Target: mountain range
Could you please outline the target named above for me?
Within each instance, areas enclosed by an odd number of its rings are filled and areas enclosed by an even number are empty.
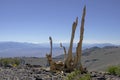
[[[35,44],[31,43],[14,42],[0,42],[0,57],[21,57],[25,56],[30,57],[45,57],[46,53],[49,53],[49,50],[50,46],[49,48],[50,45],[46,43]],[[57,56],[63,54],[63,49],[60,48],[59,44],[55,43],[57,44],[53,44],[53,56]],[[114,46],[114,45],[109,43],[106,43],[102,44],[83,44],[83,49],[84,49],[96,46],[99,47],[110,46]],[[62,44],[65,46],[68,51],[69,44],[67,43]],[[76,44],[74,44],[73,48],[73,52],[74,50],[75,52]]]

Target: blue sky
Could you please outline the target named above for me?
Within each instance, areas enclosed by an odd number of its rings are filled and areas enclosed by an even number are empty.
[[[69,42],[71,34],[71,27],[73,22],[78,15],[79,19],[79,23],[77,27],[75,39],[75,41],[73,42],[77,43],[79,38],[79,31],[82,13],[82,9],[85,4],[87,8],[87,11],[85,23],[84,43],[109,43],[120,44],[120,35],[119,37],[120,31],[120,0],[0,0],[0,41],[10,41],[23,42],[40,43],[44,43],[49,42],[49,36],[52,36],[53,40],[55,43],[64,42]]]

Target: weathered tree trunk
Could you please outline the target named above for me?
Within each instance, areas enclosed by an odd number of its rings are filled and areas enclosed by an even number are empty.
[[[60,47],[62,47],[64,51],[64,61],[65,61],[67,56],[66,55],[66,50],[65,46],[62,45],[62,43],[60,43]]]
[[[63,62],[59,61],[60,62],[56,62],[52,61],[52,39],[53,38],[49,37],[50,43],[50,54],[47,54],[46,56],[48,60],[48,61],[50,64],[51,71],[52,70],[57,70],[55,69],[59,70],[72,71],[75,69],[78,69],[82,71],[83,71],[83,68],[81,63],[82,49],[82,44],[84,32],[84,26],[86,11],[86,6],[84,6],[82,17],[80,31],[80,38],[76,48],[76,55],[73,59],[72,54],[73,42],[76,29],[78,22],[78,17],[77,17],[75,22],[73,23],[72,28],[72,32],[71,36],[70,45],[68,51],[68,55],[66,58],[66,50],[64,46],[61,45],[63,44],[60,44],[61,48],[62,46],[64,50],[65,55],[64,60],[65,58],[64,65]]]
[[[49,67],[52,61],[52,39],[53,38],[49,37],[50,43],[50,53],[48,54],[46,54],[47,59]]]
[[[63,68],[64,66],[62,61],[60,61],[56,62],[52,60],[52,37],[49,37],[50,43],[50,53],[48,54],[46,54],[47,60],[50,66],[50,70],[53,71],[59,70],[59,71],[63,70]]]
[[[52,57],[52,47],[53,49],[52,44],[52,39],[53,38],[49,37],[50,43],[50,54]]]
[[[77,17],[75,22],[73,22],[72,29],[71,39],[69,48],[68,52],[68,56],[65,62],[65,65],[69,71],[70,70],[73,68],[73,62],[72,53],[73,43],[75,32],[78,22],[78,17]]]
[[[82,49],[82,44],[84,32],[84,25],[86,12],[86,6],[84,6],[82,18],[81,22],[80,33],[80,39],[77,46],[76,50],[77,64],[76,66],[78,70],[79,68],[82,72],[83,70],[83,68],[81,63]]]

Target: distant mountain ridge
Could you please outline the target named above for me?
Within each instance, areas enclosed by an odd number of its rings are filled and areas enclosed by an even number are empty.
[[[45,57],[46,53],[49,53],[49,44],[45,43],[46,44],[40,44],[28,43],[24,42],[26,43],[18,42],[0,42],[0,57],[17,57],[21,56],[36,57]],[[62,50],[59,46],[59,44],[53,44],[53,56],[57,56],[58,55],[63,54],[63,48]],[[101,47],[108,46],[113,46],[113,44],[108,44],[109,43],[105,44],[83,44],[83,49],[89,48],[95,46]],[[63,45],[67,47],[65,48],[68,49],[69,45],[68,43],[64,43]],[[73,52],[74,51],[75,51],[76,44],[74,44]]]
[[[119,46],[109,46],[99,47],[95,46],[93,47],[87,48],[82,51],[82,55],[84,56],[88,56],[91,55],[92,52],[101,50],[104,50],[107,49],[105,50],[109,49],[113,49],[120,48]],[[64,58],[64,54],[61,54],[61,55],[54,57],[57,58]],[[72,55],[75,56],[76,54],[75,55],[74,51]],[[98,53],[99,52],[97,52],[97,53]]]
[[[29,47],[27,48],[34,47],[39,47],[41,46],[37,44],[27,43],[14,42],[0,42],[0,49],[15,48],[24,48]]]

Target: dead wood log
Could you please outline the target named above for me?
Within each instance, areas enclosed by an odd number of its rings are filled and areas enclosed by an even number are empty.
[[[71,36],[70,45],[68,51],[68,55],[66,58],[66,50],[64,46],[61,45],[63,44],[60,44],[61,48],[62,46],[64,50],[65,55],[64,59],[66,60],[63,62],[62,61],[56,62],[52,60],[52,39],[53,38],[49,37],[50,43],[50,54],[46,54],[47,59],[50,64],[50,68],[52,71],[59,70],[63,70],[67,71],[65,70],[72,71],[75,69],[80,69],[78,70],[83,71],[83,68],[81,63],[82,49],[82,45],[84,33],[84,26],[86,11],[86,6],[84,6],[83,11],[81,23],[80,30],[80,38],[76,48],[76,56],[73,58],[72,54],[73,42],[76,29],[78,22],[78,17],[77,17],[75,22],[73,22],[72,28],[72,32]]]

